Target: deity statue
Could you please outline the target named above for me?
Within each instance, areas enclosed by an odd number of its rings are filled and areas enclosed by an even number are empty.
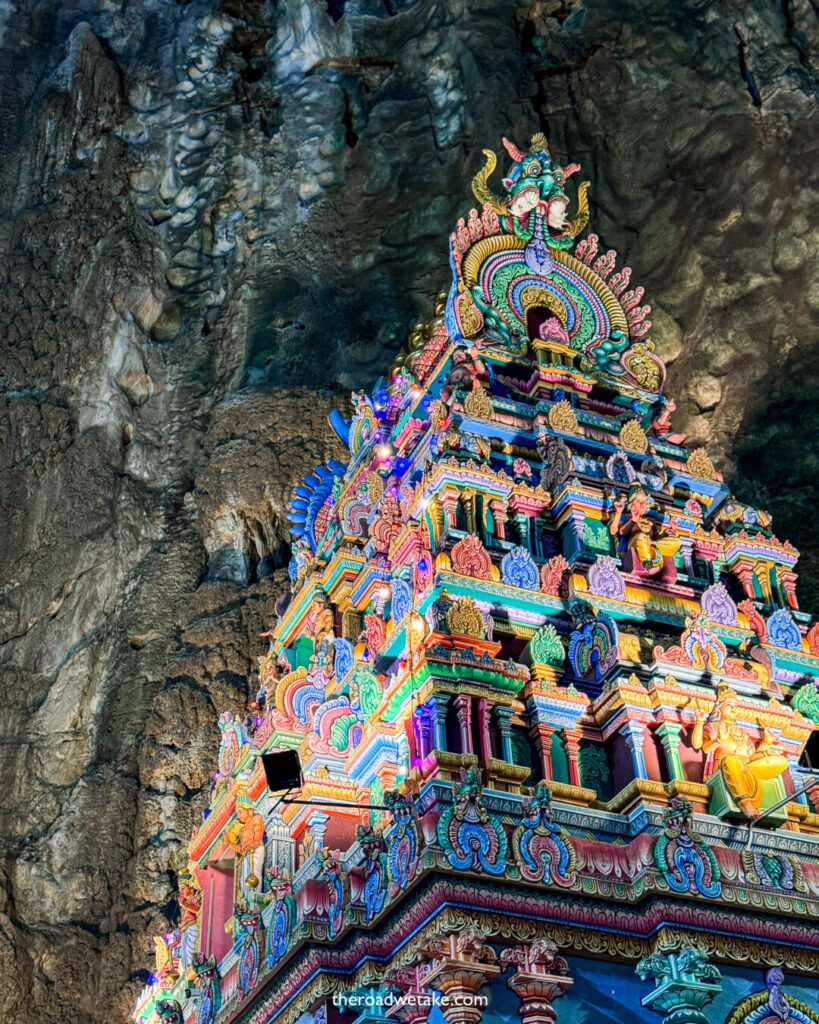
[[[486,372],[486,364],[480,358],[477,346],[473,346],[469,349],[458,347],[453,354],[453,365],[447,377],[441,390],[441,400],[447,402],[456,389],[462,388],[468,391],[472,390],[474,382],[479,375]]]
[[[250,797],[243,791],[236,797],[236,819],[225,829],[225,843],[242,858],[248,857],[250,871],[245,882],[249,888],[254,889],[259,885],[259,880],[263,873],[264,855],[264,821],[261,815],[254,812],[254,806]]]
[[[313,608],[313,622],[311,630],[313,637],[313,649],[312,662],[321,665],[332,664],[334,652],[335,636],[335,618],[333,608],[322,596],[316,598]]]
[[[649,501],[648,495],[639,484],[632,484],[629,490],[627,502],[620,498],[614,502],[614,514],[609,524],[610,535],[624,538],[633,559],[631,570],[649,576],[655,576],[668,584],[676,580],[676,567],[672,558],[682,543],[673,533],[673,526],[664,527],[646,515]],[[623,511],[627,504],[628,516],[623,523]]]
[[[651,424],[656,436],[675,444],[681,445],[685,440],[685,434],[673,431],[670,416],[676,409],[676,401],[672,398],[661,395],[657,402],[650,407],[649,414],[651,418]]]
[[[718,688],[716,704],[708,716],[698,708],[691,738],[694,750],[704,750],[707,756],[706,775],[719,771],[729,793],[745,815],[751,819],[759,818],[762,812],[763,794],[762,782],[780,777],[788,766],[787,758],[776,748],[776,737],[767,727],[761,739],[755,743],[743,727],[736,722],[738,711],[737,694],[724,684]]]
[[[201,892],[196,883],[193,875],[187,872],[181,872],[178,877],[178,902],[181,910],[180,931],[183,932],[188,928],[196,924],[199,911],[201,907]]]

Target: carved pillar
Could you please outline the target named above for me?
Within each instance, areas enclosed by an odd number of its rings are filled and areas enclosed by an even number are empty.
[[[307,819],[307,826],[313,841],[313,849],[319,849],[324,848],[324,842],[327,824],[330,818],[328,814],[320,810],[314,810],[309,815]]]
[[[517,969],[507,982],[507,986],[518,995],[520,1002],[518,1013],[523,1024],[549,1024],[557,1020],[557,1013],[552,1004],[574,983],[568,976],[568,965],[565,959],[557,954],[557,945],[547,938],[527,945],[519,945],[503,950],[500,958],[503,963],[514,965]]]
[[[343,1011],[351,1012],[356,1009],[361,1009],[358,1015],[351,1024],[381,1024],[388,1019],[384,1003],[384,993],[380,987],[372,986],[357,988],[346,994],[333,993],[332,1004]]]
[[[472,730],[472,697],[466,694],[459,694],[455,699],[455,705],[458,721],[461,740],[461,753],[473,753]]]
[[[644,981],[651,976],[657,983],[653,991],[641,999],[641,1005],[663,1015],[663,1024],[708,1024],[709,1020],[703,1009],[721,991],[722,983],[718,969],[707,962],[707,955],[698,950],[689,948],[666,956],[656,953],[640,961],[635,968],[636,972]]]
[[[798,610],[798,602],[796,594],[796,583],[799,575],[794,572],[786,569],[778,570],[778,578],[788,605],[792,610]]]
[[[452,530],[457,528],[457,511],[459,496],[457,490],[444,490],[439,496],[443,513],[443,522],[445,530]]]
[[[399,1000],[391,1006],[387,1013],[387,1017],[400,1020],[407,1024],[426,1024],[432,1005],[432,997],[425,980],[431,970],[428,963],[389,969],[382,979],[382,984],[385,989],[393,989],[399,992]]]
[[[756,596],[753,583],[753,567],[751,563],[744,561],[739,561],[733,568],[741,583],[749,599],[754,600]]]
[[[770,604],[772,600],[772,596],[769,573],[770,567],[767,563],[755,563],[753,569],[754,574],[762,596],[762,600]]]
[[[580,730],[564,728],[561,733],[567,757],[569,776],[571,784],[575,786],[581,786],[578,757],[580,740],[582,735]]]
[[[476,997],[482,988],[490,983],[501,972],[494,949],[484,943],[484,937],[476,928],[468,927],[459,932],[444,936],[434,936],[421,947],[421,952],[432,959],[432,969],[425,979],[425,983],[441,992],[443,996],[441,1010],[447,1024],[480,1024],[484,1008],[476,1004]]]
[[[555,731],[553,727],[543,723],[536,723],[530,731],[530,735],[535,745],[540,761],[543,779],[550,782],[553,778],[551,755],[551,749],[552,737]]]
[[[461,497],[461,501],[464,511],[466,523],[467,531],[473,534],[478,534],[476,518],[476,496],[474,490],[469,489],[464,491]]]
[[[447,709],[451,700],[451,696],[447,694],[432,694],[429,699],[431,710],[432,727],[435,749],[446,750],[446,715]]]
[[[689,537],[681,537],[681,553],[686,573],[690,576],[694,576],[693,559],[693,540]]]
[[[629,720],[619,730],[620,734],[624,737],[631,755],[635,778],[647,779],[647,771],[644,758],[643,749],[645,738],[645,726],[637,721]]]
[[[416,742],[416,752],[418,757],[423,760],[428,756],[433,748],[433,740],[430,710],[426,707],[422,705],[415,709],[413,717],[413,724]]]
[[[480,758],[484,764],[492,755],[490,735],[490,714],[493,702],[485,698],[479,698],[477,707],[480,745]]]
[[[496,705],[493,712],[497,723],[501,741],[501,759],[509,763],[514,763],[514,759],[511,734],[511,720],[513,713],[512,708],[504,705]]]
[[[667,762],[670,778],[683,781],[684,775],[679,753],[679,737],[682,730],[682,723],[665,720],[656,728],[656,735],[660,738]]]
[[[495,531],[498,539],[502,540],[506,539],[506,524],[507,508],[506,503],[501,500],[496,499],[491,501],[489,505],[495,526]]]
[[[583,538],[584,534],[584,526],[586,515],[584,510],[573,508],[569,512],[566,523],[571,527],[574,552],[580,552],[584,550],[585,546]]]
[[[531,520],[529,515],[524,512],[516,511],[513,517],[520,544],[528,550],[531,550]]]

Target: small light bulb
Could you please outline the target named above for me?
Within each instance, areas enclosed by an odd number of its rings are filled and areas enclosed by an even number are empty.
[[[392,455],[392,448],[388,445],[382,445],[379,449],[379,453],[382,457],[387,458]]]

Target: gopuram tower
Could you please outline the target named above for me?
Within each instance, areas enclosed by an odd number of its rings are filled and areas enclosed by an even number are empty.
[[[819,625],[797,604],[796,548],[776,536],[770,515],[732,497],[704,448],[689,450],[675,427],[642,290],[593,233],[580,240],[589,216],[585,182],[568,198],[577,165],[558,166],[539,133],[524,152],[504,139],[509,167],[498,184],[492,151],[472,185],[478,204],[450,235],[451,286],[372,394],[353,394],[351,418],[331,417],[350,457],[315,469],[294,491],[291,590],[281,598],[248,708],[223,712],[213,794],[179,867],[179,921],[156,939],[156,963],[134,1019],[180,1024],[469,1024],[627,1022],[647,1024],[802,1024],[819,1022],[819,786],[815,723],[819,721]],[[292,778],[273,793],[260,755],[289,751]]]

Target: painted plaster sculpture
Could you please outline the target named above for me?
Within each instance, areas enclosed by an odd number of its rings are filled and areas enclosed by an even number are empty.
[[[819,793],[814,732],[819,716],[819,624],[798,606],[795,547],[775,535],[770,514],[733,497],[705,449],[685,449],[642,290],[595,233],[579,238],[589,214],[586,188],[574,189],[576,165],[559,166],[538,134],[526,151],[504,142],[511,164],[496,186],[494,152],[472,182],[479,205],[458,221],[450,237],[450,282],[383,378],[330,417],[346,456],[316,466],[295,489],[289,513],[293,536],[289,582],[260,641],[246,703],[223,712],[208,803],[180,862],[178,919],[157,913],[157,961],[134,1011],[138,1024],[179,1016],[187,1024],[342,1024],[332,997],[351,992],[398,994],[398,1008],[357,1015],[358,1024],[430,1024],[430,994],[459,996],[440,1010],[446,1024],[481,1024],[483,993],[500,1015],[533,1024],[594,1019],[703,1023],[728,991],[738,992],[732,1024],[803,1024],[819,951]],[[268,792],[260,754],[288,752],[299,760],[280,792]],[[758,993],[738,967],[781,971]]]
[[[694,750],[704,750],[712,770],[720,773],[727,789],[747,818],[758,818],[763,810],[764,782],[778,778],[787,770],[788,764],[786,757],[776,749],[776,738],[768,728],[764,729],[762,737],[754,743],[747,729],[737,722],[739,712],[737,696],[728,686],[719,689],[713,711],[707,716],[700,708],[697,712],[691,740]]]

